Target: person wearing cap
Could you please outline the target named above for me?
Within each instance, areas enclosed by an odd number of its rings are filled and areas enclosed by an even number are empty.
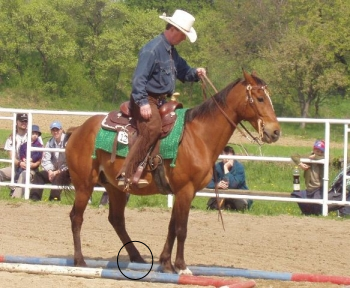
[[[28,115],[25,113],[20,113],[16,115],[16,132],[14,136],[10,134],[5,143],[4,150],[8,152],[9,159],[12,159],[13,146],[15,142],[15,152],[14,163],[12,164],[17,168],[24,164],[20,162],[19,153],[19,149],[21,145],[27,141],[27,135]],[[11,180],[12,172],[12,166],[8,166],[0,169],[0,182]],[[11,189],[10,195],[14,194],[13,193],[14,189]]]
[[[18,183],[25,184],[26,180],[26,168],[27,160],[26,162],[27,154],[27,147],[28,142],[24,142],[19,149],[19,159],[20,163],[19,166],[16,170],[16,174],[14,180]],[[31,151],[30,168],[30,172],[31,178],[37,172],[40,165],[43,153],[40,151]],[[43,147],[41,140],[40,142],[41,137],[41,133],[40,129],[38,125],[32,125],[31,147]],[[25,190],[24,187],[16,187],[12,195],[12,198],[23,198]]]
[[[53,185],[57,185],[59,181],[59,174],[63,172],[68,170],[66,163],[66,158],[64,152],[54,151],[45,151],[41,161],[42,171],[36,172],[33,178],[33,184],[43,185],[48,183],[52,183]],[[59,121],[55,121],[50,124],[50,130],[52,136],[45,146],[45,148],[64,148],[64,142],[65,134],[62,127],[61,123]],[[41,188],[33,188],[30,192],[30,199],[35,201],[39,201],[42,199],[43,189]],[[61,201],[61,189],[51,189],[49,199],[51,201]]]
[[[324,168],[324,164],[316,162],[305,163],[301,162],[300,158],[308,158],[311,160],[320,160],[324,159],[325,145],[325,140],[317,140],[314,142],[312,154],[303,157],[298,154],[294,154],[290,157],[297,166],[304,171],[305,190],[295,191],[290,195],[295,198],[316,198],[321,199],[323,194],[323,186]],[[310,214],[316,214],[316,211],[319,211],[320,205],[313,204],[307,203],[298,203],[299,206],[302,212],[307,215]]]
[[[158,109],[164,102],[166,97],[171,96],[175,91],[176,78],[182,82],[195,82],[200,80],[200,77],[205,76],[206,72],[205,68],[191,68],[183,58],[178,53],[175,47],[187,38],[192,43],[196,41],[197,35],[193,26],[195,19],[192,15],[185,11],[177,9],[171,17],[164,15],[158,17],[167,23],[164,32],[159,35],[142,47],[139,53],[138,63],[133,75],[132,84],[132,89],[129,107],[132,115],[136,122],[139,134],[135,142],[131,148],[117,177],[120,180],[117,186],[123,186],[127,187],[140,162],[144,160],[150,147],[155,146],[154,151],[158,152],[159,148],[159,144],[158,140],[161,133],[161,120]],[[147,180],[140,179],[138,183],[139,187],[147,185]]]

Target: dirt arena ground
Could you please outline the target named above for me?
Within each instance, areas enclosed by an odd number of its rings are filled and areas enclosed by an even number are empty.
[[[187,264],[192,265],[231,267],[265,271],[297,273],[306,273],[343,276],[350,276],[349,268],[350,252],[350,220],[332,220],[323,218],[282,216],[274,217],[262,217],[224,212],[225,232],[223,229],[216,212],[206,212],[194,210],[190,212],[188,235],[185,252]],[[68,215],[71,207],[58,204],[47,204],[24,202],[0,201],[1,228],[0,233],[0,254],[5,255],[72,258],[73,246]],[[92,279],[68,276],[42,275],[0,271],[0,287],[16,288],[21,287],[126,287],[134,288],[149,287],[187,287],[183,285],[150,283],[137,281],[112,280],[99,278]],[[88,207],[85,213],[85,220],[82,231],[83,251],[86,258],[114,261],[122,245],[107,220],[108,208],[96,208]],[[156,263],[164,244],[170,213],[169,209],[127,209],[126,214],[127,228],[133,240],[143,242],[150,247]],[[344,286],[327,283],[293,282],[256,279],[256,287],[273,288],[309,288],[344,287]],[[151,259],[148,250],[140,250],[146,259]],[[126,251],[121,250],[122,261],[126,261]]]

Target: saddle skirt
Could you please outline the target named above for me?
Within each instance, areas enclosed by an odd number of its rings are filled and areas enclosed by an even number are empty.
[[[92,158],[96,158],[96,150],[100,149],[105,151],[111,153],[111,161],[117,155],[122,157],[126,157],[132,144],[133,139],[136,139],[137,133],[136,126],[134,120],[120,111],[112,111],[103,120],[101,124],[101,129],[99,130],[95,140],[95,149]],[[172,114],[164,118],[169,122],[163,121],[163,131],[167,131],[162,138],[160,142],[160,153],[164,159],[173,159],[171,166],[175,168],[175,163],[177,156],[178,146],[181,140],[184,127],[184,122],[186,111],[189,109],[177,109],[174,111],[165,114]],[[127,131],[129,138],[129,144],[124,144],[117,141],[118,132]],[[167,103],[170,103],[174,105],[173,101]],[[165,106],[162,110],[166,111]]]
[[[120,111],[113,111],[108,114],[103,120],[101,124],[102,128],[118,132],[123,131],[128,133],[129,139],[132,139],[137,133],[136,121],[132,117],[129,108],[129,101],[120,104]],[[161,117],[162,125],[162,131],[160,139],[165,138],[169,134],[173,127],[177,117],[175,111],[177,109],[183,108],[183,104],[176,101],[165,102],[159,109],[159,112]],[[133,142],[131,140],[131,145]]]

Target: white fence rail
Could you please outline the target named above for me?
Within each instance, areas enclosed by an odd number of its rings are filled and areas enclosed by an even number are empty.
[[[340,125],[344,125],[343,172],[345,176],[343,179],[343,194],[342,201],[328,201],[329,177],[329,169],[328,165],[324,165],[324,175],[323,180],[324,198],[319,200],[267,196],[249,195],[237,195],[219,194],[219,197],[226,198],[240,198],[271,201],[300,202],[311,203],[317,203],[323,205],[322,213],[324,216],[328,215],[328,204],[333,204],[350,205],[350,201],[346,201],[346,182],[350,177],[346,175],[347,160],[348,152],[348,139],[350,120],[332,119],[317,119],[295,118],[278,118],[279,122],[302,123],[320,123],[325,125],[324,138],[326,146],[324,161],[323,159],[316,162],[329,163],[330,157],[329,149],[330,145],[331,124]],[[90,116],[98,114],[107,114],[107,112],[89,112],[67,111],[35,110],[0,108],[0,120],[5,121],[11,121],[13,133],[15,133],[16,125],[16,113],[28,113],[28,135],[31,135],[31,127],[33,123],[33,118],[36,117],[35,123],[43,127],[40,119],[40,115],[49,115],[53,117],[52,121],[63,116]],[[52,188],[60,188],[54,185],[34,185],[29,182],[29,168],[26,171],[26,184],[20,184],[14,183],[14,172],[12,175],[10,182],[0,182],[0,186],[10,186],[25,187],[25,199],[29,199],[29,190],[34,187],[51,189]],[[250,156],[227,156],[226,154],[225,158],[239,159],[244,160],[278,162],[291,162],[290,157],[272,157]],[[64,151],[63,149],[31,148],[29,137],[27,153],[27,158],[29,162],[31,151]],[[0,159],[0,162],[12,163],[12,173],[15,168],[13,164],[14,162],[15,153],[12,153],[12,159]],[[198,191],[197,196],[211,197],[213,194],[202,191]],[[172,208],[173,200],[172,195],[168,195],[168,206]],[[315,162],[308,159],[302,159],[303,162]],[[95,191],[103,191],[103,188],[96,188]],[[83,119],[81,123],[77,123],[78,126],[85,120]],[[219,159],[224,158],[221,154]],[[9,114],[6,116],[2,115]]]

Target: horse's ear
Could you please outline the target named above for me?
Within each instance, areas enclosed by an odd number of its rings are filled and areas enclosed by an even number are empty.
[[[255,83],[254,80],[250,74],[249,76],[249,72],[248,74],[243,68],[244,79],[245,77],[246,82],[252,85],[256,84]]]
[[[251,75],[255,77],[257,77],[257,75],[256,71],[253,71]]]

